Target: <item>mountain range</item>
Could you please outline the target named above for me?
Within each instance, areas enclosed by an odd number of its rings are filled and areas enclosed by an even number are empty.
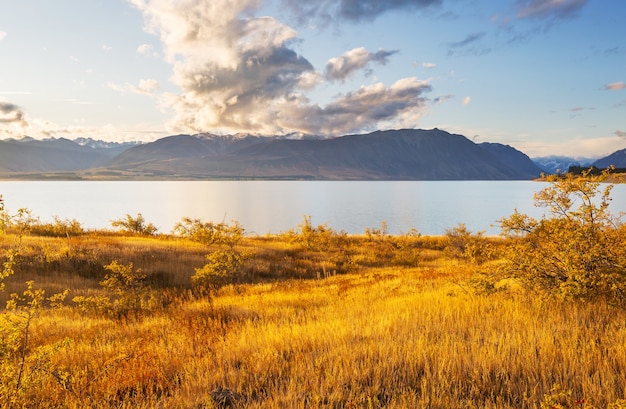
[[[116,179],[313,179],[336,180],[522,180],[535,178],[548,170],[511,146],[494,143],[476,143],[461,135],[452,134],[435,128],[431,130],[409,129],[382,131],[365,134],[326,138],[307,136],[283,136],[265,137],[250,135],[219,136],[206,133],[193,135],[174,135],[148,143],[116,143],[96,141],[86,138],[74,140],[62,139],[35,140],[31,138],[0,141],[0,177],[7,178]]]

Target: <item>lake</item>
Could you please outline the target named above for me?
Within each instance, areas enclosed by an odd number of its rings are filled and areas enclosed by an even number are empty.
[[[314,225],[326,223],[335,230],[358,234],[363,233],[367,227],[378,228],[384,220],[387,224],[389,233],[400,234],[415,229],[422,234],[437,235],[463,222],[470,230],[494,234],[499,234],[498,220],[511,214],[516,209],[537,218],[542,216],[544,209],[534,207],[533,194],[545,187],[544,183],[528,181],[0,181],[0,192],[10,213],[15,213],[20,208],[27,208],[44,222],[51,221],[54,215],[64,219],[76,219],[86,228],[112,228],[110,221],[141,213],[147,221],[156,225],[161,233],[168,233],[184,216],[215,222],[238,220],[249,234],[277,233],[298,227],[305,215],[310,215]],[[613,189],[610,210],[615,214],[626,211],[626,184],[618,184]]]

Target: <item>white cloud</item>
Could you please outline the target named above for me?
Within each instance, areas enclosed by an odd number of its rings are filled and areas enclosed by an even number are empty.
[[[7,101],[0,101],[0,124],[18,124],[21,126],[26,126],[27,124],[25,120],[25,114],[21,107],[17,105]]]
[[[185,0],[184,5],[166,0],[128,0],[144,14],[146,30],[158,36],[162,44],[165,60],[173,66],[172,80],[181,90],[180,95],[166,94],[160,99],[164,107],[173,109],[175,113],[171,126],[172,130],[188,132],[216,131],[227,132],[251,132],[263,134],[274,134],[294,132],[315,133],[334,133],[401,123],[408,123],[420,116],[425,104],[424,93],[430,90],[430,86],[413,78],[402,79],[389,87],[377,84],[340,95],[325,105],[311,102],[305,92],[325,81],[340,80],[373,62],[384,63],[392,52],[384,51],[373,53],[360,49],[350,51],[328,65],[324,76],[320,74],[305,57],[295,52],[293,45],[298,39],[297,31],[271,17],[254,16],[262,0]],[[125,85],[117,85],[118,89],[127,89]],[[419,3],[434,2],[424,0]]]
[[[121,93],[125,93],[129,92],[141,95],[153,96],[160,87],[158,81],[151,79],[141,79],[137,85],[133,85],[128,83],[122,85],[115,83],[111,82],[107,83],[108,87],[113,90]]]
[[[138,53],[142,55],[154,57],[158,57],[158,53],[155,51],[153,46],[148,44],[142,44],[138,46],[136,50],[137,52]]]
[[[626,83],[619,81],[620,82],[616,82],[608,84],[605,87],[606,90],[617,90],[626,89]]]
[[[8,34],[7,32],[1,31],[0,32],[0,41],[2,41]]]
[[[83,137],[90,137],[97,140],[114,141],[134,141],[141,140],[146,141],[155,140],[166,135],[162,130],[153,130],[154,127],[146,124],[137,124],[130,126],[120,126],[108,124],[103,126],[88,126],[78,123],[67,125],[59,124],[49,120],[36,118],[29,120],[28,135],[37,138],[58,138],[62,137],[72,139]]]
[[[102,50],[106,52],[108,52],[112,50],[113,48],[112,46],[105,44],[102,45]]]
[[[436,67],[436,64],[427,62],[423,62],[425,63],[422,63],[422,67],[427,69],[431,69]]]
[[[374,54],[361,47],[350,50],[341,56],[330,59],[327,64],[325,70],[325,78],[331,81],[340,80],[344,80],[355,72],[367,66],[369,63],[374,62],[384,65],[388,62],[388,57],[397,52],[398,51],[392,51],[380,50]]]
[[[471,98],[470,96],[466,96],[463,100],[463,105],[469,105],[471,102]]]
[[[543,141],[521,142],[514,146],[519,149],[531,157],[538,157],[556,154],[565,156],[578,157],[582,155],[589,157],[595,157],[599,158],[610,154],[620,149],[626,148],[626,142],[623,137],[613,136],[591,138],[581,137],[568,138],[558,141]]]
[[[340,95],[332,102],[324,106],[312,105],[306,98],[278,100],[276,104],[278,114],[272,117],[283,129],[307,133],[339,135],[364,130],[382,129],[393,125],[404,127],[415,127],[418,120],[424,112],[426,100],[422,95],[430,90],[428,83],[412,78],[406,78],[398,81],[389,87],[379,83],[361,87],[355,91]]]
[[[7,134],[13,137],[19,137],[24,135],[26,130],[29,126],[24,110],[20,106],[5,100],[0,100],[0,134]]]

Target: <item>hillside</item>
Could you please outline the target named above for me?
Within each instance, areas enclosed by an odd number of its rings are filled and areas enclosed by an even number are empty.
[[[594,162],[593,165],[598,168],[605,168],[611,166],[611,165],[617,168],[626,168],[626,149],[621,149],[623,150],[619,150],[608,156],[600,159]]]
[[[160,177],[197,178],[290,178],[338,180],[342,179],[403,180],[458,180],[481,179],[489,180],[532,179],[542,172],[526,155],[510,147],[496,144],[478,145],[461,135],[454,135],[438,129],[428,130],[404,129],[406,130],[379,131],[364,135],[350,135],[326,139],[312,138],[308,139],[264,138],[250,136],[226,138],[204,134],[198,135],[177,135],[132,148],[115,158],[106,166],[92,172],[102,172]]]
[[[130,147],[136,143],[109,143],[103,146],[90,145],[93,141],[89,139],[81,139],[83,144],[63,138],[57,139],[37,140],[30,138],[24,138],[19,140],[12,139],[8,140],[0,140],[0,173],[9,174],[9,173],[56,172],[77,171],[104,165],[113,158]]]
[[[154,179],[209,179],[213,178],[363,180],[512,180],[531,179],[539,176],[542,170],[526,155],[510,146],[492,143],[476,144],[465,137],[436,129],[428,130],[405,129],[401,130],[378,131],[363,135],[348,135],[334,138],[278,136],[264,137],[249,135],[222,136],[207,134],[169,136],[149,143],[107,143],[84,138],[74,141],[63,139],[35,140],[31,138],[0,141],[0,177],[12,178]]]

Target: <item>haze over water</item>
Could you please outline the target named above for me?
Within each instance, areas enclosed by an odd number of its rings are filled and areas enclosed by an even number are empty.
[[[111,220],[141,213],[147,221],[156,225],[161,233],[170,233],[175,224],[187,217],[216,222],[237,220],[249,234],[279,233],[297,227],[308,214],[315,225],[326,223],[333,229],[353,234],[362,234],[366,228],[378,228],[384,220],[391,234],[408,233],[412,228],[425,235],[444,234],[445,230],[464,222],[470,230],[496,234],[500,232],[497,221],[512,214],[515,209],[539,219],[545,210],[533,205],[533,194],[546,185],[529,181],[398,181],[394,182],[348,181],[126,181],[71,182],[67,181],[0,182],[0,189],[9,212],[14,213],[20,208],[27,208],[44,222],[49,221],[55,216],[65,219],[76,219],[86,228],[111,229]],[[611,213],[616,214],[626,211],[626,184],[617,184],[612,191]]]

